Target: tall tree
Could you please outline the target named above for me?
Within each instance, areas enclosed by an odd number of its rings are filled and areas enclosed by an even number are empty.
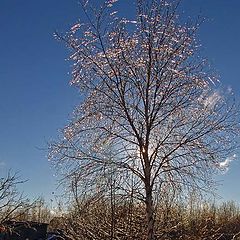
[[[112,8],[116,1],[110,0],[97,9],[87,3],[82,4],[88,20],[84,23],[80,22],[73,26],[65,37],[57,36],[65,42],[72,52],[70,58],[74,63],[73,67],[71,84],[79,89],[83,101],[75,110],[73,119],[63,130],[62,139],[50,144],[50,154],[66,177],[72,181],[74,188],[74,192],[86,190],[106,190],[114,182],[115,191],[119,194],[130,193],[136,198],[144,202],[146,209],[146,239],[150,240],[155,239],[154,228],[154,207],[157,200],[167,188],[184,194],[191,190],[208,190],[211,186],[213,173],[217,171],[227,156],[231,155],[236,146],[235,138],[238,132],[238,115],[234,102],[216,90],[216,81],[209,70],[207,63],[203,58],[199,57],[199,48],[196,39],[196,33],[199,27],[199,20],[195,23],[183,22],[177,12],[178,3],[164,0],[136,0],[136,16],[134,20],[129,20],[117,17],[117,13]]]

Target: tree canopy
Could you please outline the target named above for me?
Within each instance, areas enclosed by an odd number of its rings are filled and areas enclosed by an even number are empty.
[[[154,239],[154,207],[166,190],[185,194],[192,190],[201,192],[212,188],[212,175],[222,167],[220,163],[233,154],[237,146],[236,138],[239,132],[238,110],[230,93],[222,93],[217,88],[218,81],[212,73],[206,60],[200,56],[198,42],[195,36],[202,20],[184,22],[178,15],[178,2],[159,0],[144,1],[138,0],[136,4],[136,17],[132,20],[118,17],[113,8],[116,1],[107,1],[97,10],[87,2],[82,4],[88,21],[75,24],[64,37],[57,35],[70,49],[72,53],[70,59],[73,63],[71,84],[79,89],[83,101],[74,111],[73,118],[67,126],[63,129],[61,139],[50,144],[50,156],[61,170],[64,176],[64,181],[68,178],[73,191],[87,194],[96,193],[109,194],[113,181],[115,194],[132,196],[146,205],[147,239]]]

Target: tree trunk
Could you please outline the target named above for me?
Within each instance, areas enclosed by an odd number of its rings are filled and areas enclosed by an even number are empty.
[[[146,202],[145,200],[146,208],[146,212],[147,230],[147,240],[155,240],[154,222],[154,213],[153,204],[152,193],[152,189],[150,185],[150,181],[146,181],[145,185],[146,195]]]
[[[147,226],[147,240],[155,240],[154,233],[154,225],[153,210],[153,206],[152,195],[150,192],[147,197],[146,195],[146,210]]]

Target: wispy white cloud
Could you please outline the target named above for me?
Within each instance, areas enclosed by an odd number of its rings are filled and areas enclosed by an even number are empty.
[[[213,109],[217,103],[221,100],[222,97],[218,91],[217,91],[213,93],[207,97],[204,101],[204,106],[209,109]]]
[[[229,170],[230,163],[234,160],[235,160],[237,156],[238,155],[234,154],[231,156],[227,157],[224,161],[220,162],[219,161],[219,166],[222,170],[227,171]]]

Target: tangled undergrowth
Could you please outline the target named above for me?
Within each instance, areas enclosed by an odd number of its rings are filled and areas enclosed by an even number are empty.
[[[157,207],[155,216],[156,230],[156,239],[165,240],[225,240],[240,239],[240,210],[238,206],[232,202],[230,202],[219,205],[212,203],[203,203],[199,204],[193,203],[175,203],[170,206],[164,205]],[[144,205],[131,202],[117,203],[112,205],[107,201],[102,200],[78,207],[75,206],[68,214],[63,217],[53,219],[50,226],[57,228],[61,227],[71,239],[80,240],[100,240],[104,239],[127,240],[142,240],[146,239],[145,219],[144,210]]]

